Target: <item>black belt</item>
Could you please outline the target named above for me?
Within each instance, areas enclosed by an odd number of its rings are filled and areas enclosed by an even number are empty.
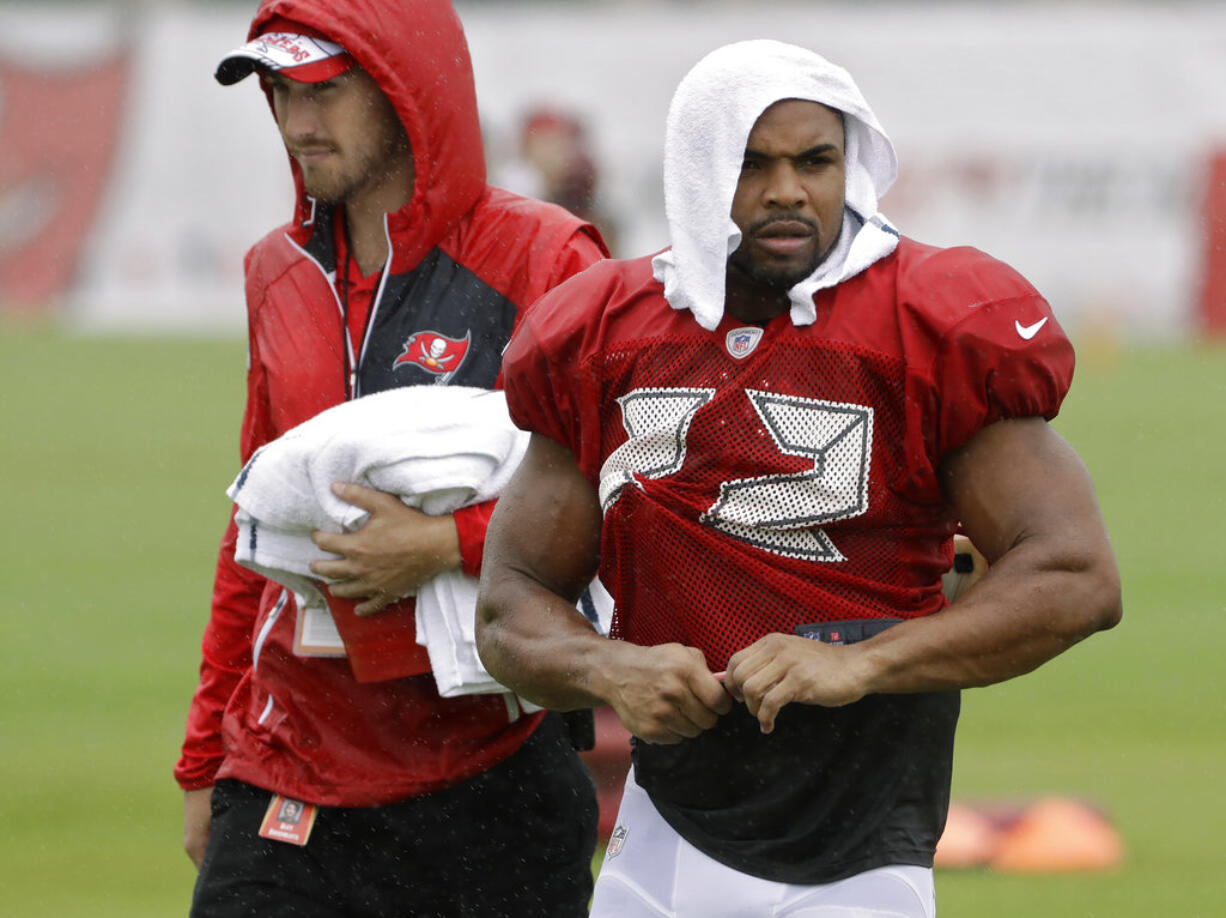
[[[836,645],[852,644],[872,637],[904,620],[897,618],[873,618],[797,625],[794,630],[797,635],[829,644]]]

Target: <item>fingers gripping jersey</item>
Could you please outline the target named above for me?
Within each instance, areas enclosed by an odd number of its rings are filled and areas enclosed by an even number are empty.
[[[796,328],[785,313],[759,330],[727,317],[713,334],[667,306],[645,260],[600,264],[544,298],[504,357],[509,406],[518,424],[568,445],[597,490],[605,513],[601,573],[618,600],[613,635],[647,645],[676,641],[702,649],[712,669],[723,669],[730,655],[769,632],[790,632],[799,623],[873,617],[917,617],[944,607],[939,575],[948,568],[955,521],[942,497],[936,472],[942,458],[988,424],[1007,416],[1054,415],[1071,377],[1072,351],[1042,298],[1012,270],[974,250],[936,250],[904,239],[898,253],[818,299],[818,322]],[[1042,320],[1045,334],[1026,339],[1013,326]]]

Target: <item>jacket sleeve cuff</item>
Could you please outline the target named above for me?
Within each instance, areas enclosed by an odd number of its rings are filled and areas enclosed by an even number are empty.
[[[222,763],[222,757],[197,756],[185,749],[174,769],[174,778],[181,789],[185,791],[195,790],[211,786],[215,783],[217,773]]]
[[[190,780],[178,779],[178,786],[185,792],[203,789],[211,787],[215,784],[215,778],[211,778],[206,779]]]

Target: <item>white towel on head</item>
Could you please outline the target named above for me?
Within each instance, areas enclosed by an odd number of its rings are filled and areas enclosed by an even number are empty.
[[[338,405],[297,426],[255,453],[226,492],[238,506],[235,560],[302,595],[304,608],[325,609],[319,576],[310,571],[310,561],[336,557],[319,549],[310,539],[311,530],[352,531],[363,526],[369,513],[337,498],[330,490],[334,481],[354,482],[399,496],[404,503],[435,515],[499,496],[526,451],[529,435],[511,424],[503,392],[461,387],[421,386],[394,389]],[[479,692],[506,692],[488,674],[476,656],[474,627],[477,581],[454,570],[426,582],[418,592],[416,606],[417,640],[426,647],[441,695],[448,697]]]
[[[893,146],[849,74],[810,50],[771,40],[750,40],[727,45],[708,54],[682,80],[671,102],[667,120],[664,165],[664,195],[672,247],[653,258],[653,272],[672,308],[690,310],[700,325],[712,331],[724,316],[726,259],[740,245],[741,233],[731,218],[731,207],[749,134],[760,115],[776,101],[795,99],[818,102],[845,113],[846,130],[845,217],[837,245],[813,274],[790,289],[791,319],[798,326],[815,321],[814,293],[850,278],[895,249],[899,233],[878,210],[878,200],[895,181],[897,164]]]

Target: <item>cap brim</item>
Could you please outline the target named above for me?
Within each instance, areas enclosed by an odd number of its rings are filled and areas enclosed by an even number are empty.
[[[221,85],[232,85],[242,80],[255,70],[258,65],[256,59],[251,56],[236,52],[221,61],[215,72],[215,78]]]
[[[279,73],[297,81],[311,83],[324,81],[344,73],[353,66],[354,60],[340,45],[311,37],[278,33],[259,37],[230,52],[219,64],[214,76],[221,85],[231,85],[240,81],[259,68]]]

